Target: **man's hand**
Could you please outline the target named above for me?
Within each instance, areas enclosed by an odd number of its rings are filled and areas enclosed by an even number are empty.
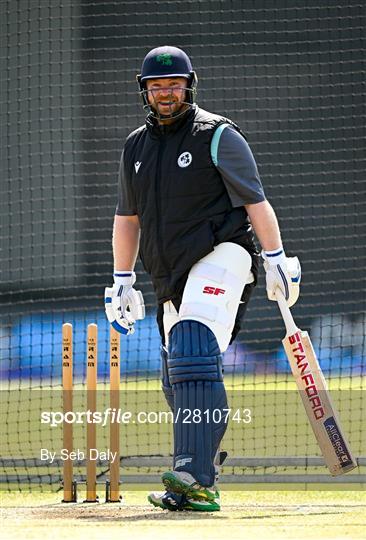
[[[129,335],[134,333],[134,324],[136,320],[142,320],[145,316],[145,309],[143,297],[141,291],[134,290],[133,286],[136,280],[136,276],[135,272],[129,271],[116,271],[114,274],[114,284],[112,288],[105,288],[105,309],[108,320],[117,331],[123,334]]]
[[[271,251],[262,251],[262,257],[264,260],[264,266],[266,273],[266,281],[267,295],[270,300],[276,301],[276,297],[275,292],[278,287],[282,292],[286,300],[289,307],[295,304],[299,295],[299,288],[301,277],[301,268],[300,263],[297,257],[286,257],[282,247],[277,250]]]

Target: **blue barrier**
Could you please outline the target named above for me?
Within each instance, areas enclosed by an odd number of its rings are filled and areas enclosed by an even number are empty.
[[[61,371],[62,323],[69,322],[73,325],[74,363],[74,373],[76,380],[85,377],[86,365],[85,357],[87,325],[92,322],[98,324],[98,376],[101,381],[107,377],[109,372],[109,324],[103,311],[69,312],[66,316],[62,314],[37,314],[25,316],[14,322],[8,338],[8,353],[2,349],[1,379],[24,378],[47,379],[60,379]],[[121,375],[127,374],[131,376],[142,377],[160,371],[160,338],[154,316],[147,316],[144,320],[137,323],[135,333],[130,336],[121,336]]]
[[[109,368],[109,324],[103,311],[96,311],[59,313],[32,314],[16,319],[6,335],[3,328],[1,339],[1,379],[40,379],[61,380],[61,359],[62,325],[65,321],[73,324],[74,361],[74,372],[76,380],[85,378],[86,365],[85,358],[87,324],[92,323],[98,324],[98,380],[108,380]],[[121,375],[135,378],[148,377],[157,377],[160,371],[160,338],[154,314],[148,314],[144,320],[137,323],[135,333],[131,336],[121,336]],[[224,355],[224,370],[226,374],[290,373],[290,368],[282,347],[272,354],[259,353],[240,343],[234,343]],[[365,374],[365,359],[358,355],[351,349],[338,348],[333,350],[321,348],[317,353],[323,371],[334,376],[353,376]]]

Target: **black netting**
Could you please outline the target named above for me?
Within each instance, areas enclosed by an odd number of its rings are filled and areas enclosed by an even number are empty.
[[[278,213],[287,254],[299,256],[303,270],[302,296],[293,311],[300,327],[309,329],[322,368],[334,391],[339,392],[338,407],[356,456],[366,452],[361,430],[362,378],[365,374],[365,187],[364,6],[363,2],[267,1],[208,1],[126,2],[55,1],[35,3],[24,0],[1,1],[1,59],[2,65],[1,104],[2,155],[1,163],[2,257],[0,339],[5,434],[2,438],[3,476],[8,485],[58,481],[60,471],[41,466],[38,461],[41,445],[51,444],[54,434],[39,425],[39,411],[57,403],[61,382],[61,323],[73,322],[75,347],[74,371],[77,382],[85,381],[85,344],[87,323],[97,322],[99,331],[99,384],[108,382],[108,331],[103,309],[104,287],[111,284],[112,266],[111,232],[116,201],[117,175],[121,149],[128,133],[143,123],[144,117],[134,78],[148,49],[165,43],[186,49],[199,76],[198,104],[208,110],[228,116],[243,128],[255,155],[267,196]],[[254,399],[257,392],[288,388],[292,380],[281,344],[284,328],[276,306],[266,300],[263,272],[243,328],[234,346],[225,355],[226,386]],[[226,445],[232,456],[319,456],[319,450],[310,431],[300,437],[293,427],[305,421],[296,397],[290,415],[283,418],[281,405],[276,406],[270,430],[263,419],[250,430],[233,428],[227,432]],[[150,281],[137,263],[138,282],[147,303],[147,318],[138,325],[136,335],[122,343],[122,381],[135,405],[142,404],[145,380],[154,394],[155,409],[159,406],[159,339],[155,321],[156,305]],[[122,434],[124,456],[170,455],[170,432],[158,425],[148,444],[138,432],[127,440]]]

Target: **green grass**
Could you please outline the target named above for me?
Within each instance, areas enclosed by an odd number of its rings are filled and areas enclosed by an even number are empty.
[[[258,376],[243,380],[243,377],[231,378],[227,383],[228,400],[232,411],[250,409],[252,421],[248,423],[230,421],[225,437],[225,447],[231,455],[315,455],[319,452],[292,377],[278,379]],[[53,428],[40,422],[41,411],[62,411],[62,393],[60,389],[45,388],[41,390],[15,389],[1,392],[1,422],[3,426],[2,455],[17,457],[38,457],[41,447],[58,451],[62,446],[62,425]],[[341,415],[342,423],[356,455],[362,454],[362,422],[366,415],[366,403],[360,390],[362,384],[361,379],[337,379],[329,380],[333,399]],[[172,444],[170,424],[140,424],[131,422],[121,426],[121,447],[125,455],[149,455],[168,454]],[[168,410],[158,381],[134,381],[121,385],[120,400],[122,410],[131,412]],[[74,392],[74,411],[86,411],[86,392],[83,386],[77,385]],[[104,411],[109,405],[109,395],[106,387],[99,386],[98,397],[98,410]],[[85,425],[74,425],[75,447],[85,447]],[[108,447],[108,427],[97,426],[99,448]],[[241,411],[240,417],[245,417]]]
[[[247,408],[251,410],[252,420],[249,424],[230,421],[222,446],[232,456],[254,456],[259,457],[286,456],[314,456],[320,453],[292,377],[281,375],[281,379],[261,376],[242,378],[229,377],[226,384],[230,405],[233,410]],[[10,390],[1,391],[1,416],[2,432],[1,453],[4,457],[23,458],[40,458],[40,448],[46,448],[59,454],[62,447],[62,425],[53,428],[40,422],[41,412],[47,410],[62,410],[62,393],[59,387],[40,390],[14,387]],[[366,404],[361,391],[365,381],[360,378],[346,379],[337,378],[329,381],[333,399],[340,413],[343,426],[355,455],[365,455],[364,419],[366,415]],[[120,445],[122,457],[134,456],[169,455],[172,449],[172,424],[144,424],[130,423],[120,427]],[[158,381],[139,380],[122,383],[120,396],[121,408],[136,413],[141,410],[150,411],[168,410]],[[62,474],[60,468],[52,468],[46,465],[42,469],[19,467],[15,470],[5,469],[1,474],[33,475],[38,474]],[[86,425],[76,425],[74,429],[74,449],[86,450]],[[74,396],[74,410],[86,411],[86,391],[82,385],[76,385]],[[109,428],[97,426],[97,446],[100,451],[109,447]],[[109,406],[109,389],[100,385],[98,391],[98,409],[103,410]],[[257,474],[267,472],[289,472],[284,469],[256,469]],[[296,474],[319,472],[319,469],[297,469]],[[236,474],[252,473],[252,471],[235,469]],[[146,469],[140,473],[159,472],[161,470]],[[75,474],[83,474],[86,470],[75,469]],[[227,467],[223,472],[230,474],[233,470]],[[128,470],[133,473],[138,471]]]

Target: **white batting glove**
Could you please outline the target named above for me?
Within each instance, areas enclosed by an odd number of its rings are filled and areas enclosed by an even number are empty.
[[[143,297],[141,291],[134,290],[133,286],[136,280],[136,276],[135,272],[129,271],[114,271],[114,286],[105,288],[105,308],[107,319],[116,330],[122,334],[129,335],[134,333],[134,323],[138,320],[142,320],[145,316],[145,309]]]
[[[276,301],[275,290],[279,288],[286,300],[289,307],[295,304],[299,296],[299,287],[301,279],[301,268],[300,263],[297,257],[286,257],[283,248],[272,251],[262,251],[262,257],[264,260],[264,266],[266,273],[266,286],[268,299],[271,300]]]

